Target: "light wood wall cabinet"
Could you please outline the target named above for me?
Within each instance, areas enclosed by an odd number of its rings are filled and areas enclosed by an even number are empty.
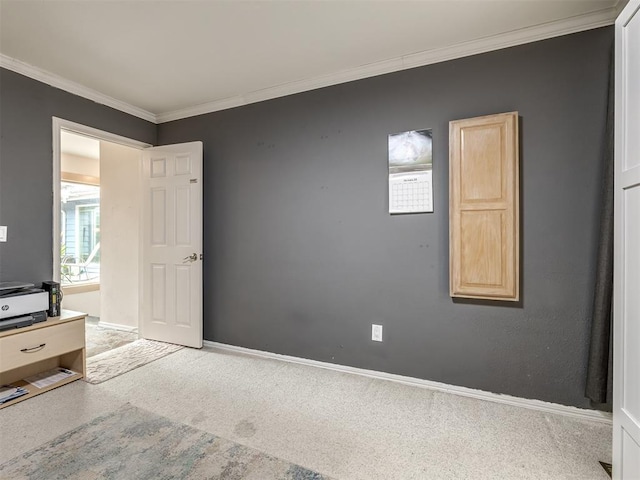
[[[519,172],[518,112],[510,112],[450,122],[450,291],[452,297],[515,301],[519,300]]]

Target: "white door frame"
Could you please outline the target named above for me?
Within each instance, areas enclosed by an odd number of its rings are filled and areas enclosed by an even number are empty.
[[[640,77],[640,44],[636,41],[640,26],[640,0],[630,0],[615,22],[615,64],[616,72],[615,95],[615,177],[614,250],[613,345],[614,359],[613,430],[613,478],[617,480],[640,479],[640,378],[639,358],[640,343],[637,335],[640,330],[639,304],[636,290],[640,278],[639,264],[640,250],[636,239],[640,231],[640,210],[636,194],[640,189],[640,144],[637,139],[637,129],[640,124],[640,86],[637,81]]]
[[[52,125],[53,181],[53,206],[52,210],[53,226],[53,254],[52,277],[53,281],[60,282],[60,233],[57,227],[60,223],[61,165],[61,147],[60,143],[61,133],[63,130],[82,135],[92,137],[98,140],[110,142],[142,150],[153,145],[147,143],[132,139],[108,132],[56,117],[52,117]],[[137,246],[140,250],[141,245]]]

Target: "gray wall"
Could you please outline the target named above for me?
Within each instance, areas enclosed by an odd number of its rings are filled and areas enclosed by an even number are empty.
[[[205,339],[236,345],[582,407],[589,405],[583,395],[598,225],[600,157],[604,126],[607,70],[614,29],[606,28],[309,92],[157,126],[0,68],[0,225],[9,225],[9,242],[0,244],[0,280],[42,281],[50,276],[52,261],[52,224],[51,116],[56,116],[153,144],[203,140],[205,148]],[[448,294],[448,120],[518,109],[521,116],[522,228],[522,300],[518,305],[452,301]],[[391,216],[387,213],[387,135],[408,129],[434,128],[434,214]],[[370,342],[371,322],[384,324],[384,343]]]
[[[51,278],[53,258],[52,247],[52,117],[54,116],[152,144],[156,143],[157,128],[154,124],[49,86],[5,69],[0,70],[0,225],[8,225],[8,243],[0,243],[0,281],[21,280],[37,284]]]
[[[598,226],[600,158],[604,127],[608,61],[613,37],[612,27],[587,32],[327,88],[252,105],[163,124],[158,129],[159,144],[199,140],[204,141],[205,339],[224,343],[581,407],[589,406],[583,395]],[[452,300],[448,293],[448,124],[450,120],[514,110],[521,115],[522,301],[518,305]],[[391,217],[387,212],[387,135],[405,130],[433,128],[435,213]],[[371,342],[371,323],[384,325],[384,343]]]

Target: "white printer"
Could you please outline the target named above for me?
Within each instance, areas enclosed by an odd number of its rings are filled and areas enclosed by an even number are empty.
[[[34,288],[34,284],[19,282],[0,282],[0,330],[27,326],[47,319],[48,301],[48,292],[41,289]]]

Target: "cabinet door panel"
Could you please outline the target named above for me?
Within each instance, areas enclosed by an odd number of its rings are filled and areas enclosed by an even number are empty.
[[[519,206],[518,149],[518,112],[512,112],[450,122],[450,285],[452,297],[461,297],[517,301],[519,297]]]
[[[504,226],[504,213],[499,211],[466,211],[461,214],[460,221],[461,243],[460,282],[462,286],[488,286],[501,287],[504,278],[503,265],[503,253],[501,248]]]

